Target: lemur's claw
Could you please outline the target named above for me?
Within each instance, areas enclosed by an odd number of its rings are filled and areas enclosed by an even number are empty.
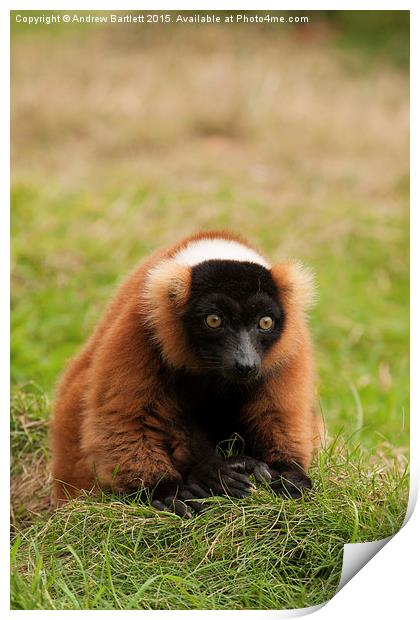
[[[258,482],[263,483],[270,483],[272,478],[269,468],[267,464],[252,457],[245,455],[239,455],[241,456],[230,457],[225,460],[232,467],[253,475]]]
[[[271,486],[276,493],[294,499],[300,498],[303,494],[312,488],[312,481],[304,472],[296,468],[279,471],[271,470],[272,478]]]
[[[164,483],[155,490],[152,505],[158,510],[172,512],[181,517],[191,518],[193,514],[202,512],[206,507],[203,503],[196,500],[210,496],[199,485],[190,485],[177,482],[171,483]]]
[[[255,485],[250,481],[248,476],[236,466],[232,465],[227,461],[217,459],[199,467],[192,471],[187,482],[189,488],[193,490],[198,487],[201,490],[205,490],[207,496],[216,495],[226,495],[238,498],[244,497],[248,495],[255,489]]]

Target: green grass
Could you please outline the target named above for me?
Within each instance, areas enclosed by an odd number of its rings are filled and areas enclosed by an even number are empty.
[[[407,509],[409,416],[408,397],[408,79],[403,63],[356,57],[340,44],[333,29],[317,26],[307,36],[299,29],[173,29],[166,39],[146,29],[140,38],[135,29],[78,28],[61,33],[17,29],[13,35],[12,324],[12,607],[18,609],[270,609],[314,605],[332,597],[339,582],[343,543],[376,540],[398,531]],[[48,505],[48,424],[56,379],[67,361],[89,334],[120,279],[151,250],[197,230],[223,227],[244,233],[275,261],[287,256],[301,259],[315,270],[319,300],[310,317],[319,374],[319,402],[329,433],[328,443],[310,468],[315,490],[301,502],[286,501],[261,488],[248,500],[215,499],[210,511],[189,521],[157,513],[139,502],[123,503],[116,498],[86,498],[52,513]],[[345,30],[355,41],[364,34]],[[375,20],[369,15],[368,31]]]
[[[374,463],[357,441],[339,437],[321,452],[312,469],[315,488],[311,495],[298,502],[284,500],[275,496],[270,490],[260,487],[249,500],[214,498],[208,511],[187,521],[170,514],[160,514],[135,499],[124,503],[108,496],[100,500],[87,497],[36,521],[14,536],[12,551],[12,608],[17,609],[268,609],[302,607],[319,604],[333,596],[340,578],[343,544],[383,538],[392,534],[404,518],[408,479],[389,447],[383,446]]]

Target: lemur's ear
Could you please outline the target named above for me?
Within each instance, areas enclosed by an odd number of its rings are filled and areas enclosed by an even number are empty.
[[[179,264],[172,260],[163,260],[147,274],[144,297],[152,306],[157,307],[166,308],[169,304],[176,308],[181,308],[187,301],[190,293],[191,273],[191,268],[187,266]]]
[[[286,261],[274,265],[271,269],[272,276],[278,287],[283,300],[288,302],[292,309],[295,308],[305,312],[316,302],[316,292],[313,272],[298,261]]]
[[[150,329],[153,338],[160,348],[163,356],[170,365],[177,368],[196,366],[196,361],[190,350],[186,340],[181,318],[183,309],[187,303],[190,295],[191,283],[191,267],[179,264],[170,259],[161,261],[146,274],[145,284],[140,296],[140,306],[143,319]]]

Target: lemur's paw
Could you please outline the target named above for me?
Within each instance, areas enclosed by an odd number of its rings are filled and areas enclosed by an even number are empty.
[[[238,471],[245,472],[248,474],[253,474],[257,482],[266,483],[270,483],[272,478],[269,468],[267,464],[252,457],[245,455],[238,455],[240,456],[229,457],[224,461]]]
[[[181,517],[191,518],[194,513],[199,513],[206,509],[206,506],[201,502],[197,500],[210,495],[197,485],[187,485],[183,483],[166,483],[154,491],[152,505],[158,510],[172,512]]]
[[[225,495],[237,498],[242,498],[250,495],[255,488],[255,486],[250,480],[247,474],[242,472],[237,464],[231,464],[221,459],[218,459],[204,465],[201,465],[191,472],[188,482],[188,488],[193,488],[197,485],[201,488],[206,490],[208,495]]]
[[[271,488],[277,493],[293,499],[297,499],[312,488],[312,480],[306,475],[304,471],[297,466],[291,466],[288,468],[276,470],[277,469],[269,469],[272,476]]]
[[[192,517],[192,512],[188,508],[186,504],[180,500],[176,498],[169,496],[160,500],[156,499],[152,501],[152,506],[159,511],[173,512],[175,514],[181,517],[190,518]]]

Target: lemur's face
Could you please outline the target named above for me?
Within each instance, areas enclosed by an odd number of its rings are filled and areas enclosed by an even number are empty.
[[[206,371],[213,371],[234,382],[245,382],[257,378],[260,372],[263,356],[280,337],[285,319],[284,312],[278,300],[278,292],[269,270],[255,263],[230,260],[209,260],[192,267],[190,297],[182,320],[190,346]]]

